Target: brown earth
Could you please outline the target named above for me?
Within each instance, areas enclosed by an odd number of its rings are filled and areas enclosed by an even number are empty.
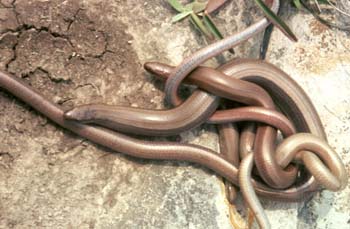
[[[200,227],[216,228],[220,221],[217,217],[228,217],[217,209],[216,202],[218,198],[223,199],[218,181],[214,176],[208,176],[208,172],[197,166],[189,167],[186,163],[146,162],[116,154],[88,142],[60,128],[0,88],[0,228],[52,227],[57,228],[105,228],[160,227],[171,226],[182,227],[191,223]],[[135,26],[140,30],[139,34],[160,26],[165,19],[170,19],[174,12],[170,8],[165,1],[154,1],[142,4],[137,1],[115,1],[35,0],[0,0],[0,69],[22,78],[48,98],[66,108],[79,104],[99,102],[129,106],[136,106],[148,108],[161,108],[163,95],[159,89],[162,84],[143,72],[139,55],[151,54],[151,58],[167,60],[157,42],[167,43],[169,39],[160,40],[158,36],[148,40],[129,33]],[[149,43],[143,51],[137,51],[133,45],[135,37],[144,42]],[[192,40],[189,44],[197,44],[196,40]],[[199,137],[202,132],[196,130]]]
[[[232,228],[220,180],[209,171],[199,166],[174,162],[149,162],[124,156],[86,141],[64,130],[9,94],[0,89],[0,228],[140,228]],[[22,78],[48,98],[66,108],[79,104],[100,102],[104,103],[158,109],[163,107],[162,83],[143,71],[142,64],[148,60],[159,60],[176,65],[185,56],[207,43],[185,22],[171,24],[170,20],[175,13],[164,0],[141,1],[135,0],[116,0],[112,1],[90,0],[0,0],[0,69]],[[261,13],[252,1],[231,1],[225,8],[214,16],[221,31],[226,35],[232,34],[252,23]],[[181,135],[184,141],[197,143],[218,150],[215,128],[206,125]],[[258,57],[260,36],[235,48],[236,56]],[[235,219],[237,225],[242,221]]]

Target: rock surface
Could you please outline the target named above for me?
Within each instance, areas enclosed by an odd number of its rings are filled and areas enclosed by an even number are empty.
[[[245,227],[246,210],[240,197],[236,206],[230,207],[225,199],[222,180],[211,172],[199,166],[187,163],[146,161],[129,157],[103,148],[77,137],[57,126],[9,94],[0,89],[0,228],[215,228]],[[141,65],[147,60],[157,60],[175,65],[191,53],[206,44],[203,39],[186,20],[175,24],[171,24],[171,18],[175,13],[164,0],[141,1],[133,0],[102,1],[98,0],[63,1],[57,0],[0,0],[0,68],[24,79],[50,99],[66,108],[79,104],[99,102],[156,109],[163,108],[163,84],[144,72]],[[349,35],[343,32],[328,29],[314,20],[310,15],[297,12],[285,5],[282,11],[299,38],[299,43],[291,43],[278,31],[274,31],[267,57],[269,61],[280,67],[301,84],[317,107],[329,138],[329,142],[341,155],[349,170],[350,159],[348,139],[350,135],[350,70]],[[348,228],[350,221],[349,185],[342,193],[322,192],[306,203],[290,204],[262,201],[274,228]],[[231,1],[215,15],[215,21],[226,36],[242,29],[261,16],[253,1]],[[216,129],[208,124],[183,134],[180,141],[204,145],[218,151]],[[236,56],[258,58],[260,35],[235,48]],[[232,58],[232,54],[226,54],[220,60]],[[207,63],[215,67],[216,61],[212,60]]]

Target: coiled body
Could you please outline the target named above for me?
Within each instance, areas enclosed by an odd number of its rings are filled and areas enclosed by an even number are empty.
[[[82,124],[75,121],[69,121],[64,118],[64,111],[58,106],[47,100],[32,88],[21,80],[8,74],[0,72],[0,87],[17,97],[59,125],[91,141],[109,148],[118,152],[124,153],[131,156],[148,159],[163,160],[172,160],[187,161],[200,164],[214,171],[236,185],[238,185],[238,169],[225,158],[211,150],[198,146],[187,144],[164,142],[152,142],[144,141],[132,138],[119,133],[110,131],[106,129]],[[293,186],[284,190],[276,190],[253,180],[254,188],[259,195],[276,200],[289,201],[298,201],[307,198],[315,192],[318,188],[311,179],[298,186]]]

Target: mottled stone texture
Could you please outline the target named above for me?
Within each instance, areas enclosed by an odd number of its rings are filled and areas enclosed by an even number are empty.
[[[346,169],[350,175],[350,147],[349,143],[350,131],[350,47],[349,33],[329,28],[315,20],[312,16],[295,11],[289,7],[283,7],[283,16],[289,23],[299,39],[298,43],[292,43],[282,35],[280,31],[275,31],[273,34],[267,60],[277,65],[293,77],[303,88],[307,93],[313,102],[318,112],[325,127],[329,143],[336,151],[340,155],[346,166]],[[291,225],[287,228],[350,228],[350,189],[349,185],[341,192],[335,193],[324,191],[315,196],[311,201],[298,205],[292,214],[288,215],[289,220],[283,219],[273,211],[269,211],[270,219],[277,227],[286,228],[286,225]]]
[[[231,210],[225,200],[221,179],[202,167],[187,163],[146,161],[125,156],[90,143],[62,129],[7,93],[0,90],[0,228],[222,228],[243,227],[246,212],[241,197]],[[156,109],[164,108],[162,88],[163,84],[144,72],[141,65],[147,60],[158,60],[176,65],[186,56],[206,44],[205,40],[197,33],[187,20],[175,24],[171,24],[171,18],[175,13],[164,0],[141,1],[133,0],[102,1],[98,0],[63,1],[55,0],[0,0],[0,68],[24,79],[48,98],[66,108],[79,104],[99,102]],[[299,43],[291,43],[278,31],[274,32],[267,57],[269,61],[279,66],[300,83],[310,96],[319,111],[331,144],[341,155],[349,171],[350,101],[350,69],[349,38],[346,33],[330,29],[320,24],[309,15],[297,12],[292,8],[284,6],[283,15],[299,38]],[[274,228],[349,228],[350,192],[348,186],[345,191],[335,194],[324,191],[307,203],[291,204],[262,201]],[[241,0],[228,2],[225,7],[213,17],[215,21],[226,36],[244,28],[262,15],[252,1]],[[181,141],[200,144],[218,151],[216,129],[206,124],[194,130],[181,134]],[[236,56],[257,58],[261,35],[235,48]],[[222,62],[234,56],[227,53],[218,60]],[[207,64],[215,66],[217,61],[211,60]]]

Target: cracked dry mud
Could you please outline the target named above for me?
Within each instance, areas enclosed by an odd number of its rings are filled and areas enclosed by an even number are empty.
[[[230,218],[220,178],[199,166],[186,163],[145,161],[125,156],[88,142],[55,125],[25,104],[0,89],[0,228],[220,228],[245,225],[239,215]],[[90,0],[0,0],[0,68],[22,78],[52,101],[66,108],[79,104],[98,102],[155,109],[163,108],[163,84],[144,72],[141,65],[147,60],[158,60],[172,64],[178,64],[182,58],[207,43],[185,22],[171,25],[171,18],[175,13],[164,0],[141,1],[137,0],[116,0],[112,1]],[[326,102],[318,95],[323,91],[321,86],[315,88],[316,83],[329,78],[320,78],[309,73],[309,65],[320,66],[342,57],[345,64],[349,55],[337,48],[337,42],[327,42],[332,55],[323,62],[312,62],[318,54],[320,48],[307,49],[309,43],[318,44],[318,38],[334,40],[330,31],[316,23],[318,28],[322,28],[322,34],[303,34],[295,28],[302,40],[296,49],[278,32],[274,32],[271,52],[268,56],[269,61],[280,66],[303,84],[314,101],[320,104]],[[274,226],[281,228],[315,228],[319,219],[327,226],[343,220],[337,208],[346,208],[347,198],[343,198],[344,193],[335,197],[324,192],[309,203],[293,204],[279,204],[265,200],[263,203]],[[221,31],[228,35],[244,28],[262,15],[252,1],[231,1],[214,17]],[[181,135],[183,141],[204,145],[217,151],[217,136],[214,128],[206,125]],[[342,139],[342,133],[349,133],[348,116],[339,110],[338,114],[343,122],[338,122],[320,107],[321,117],[325,121],[332,145],[336,145],[333,139]],[[236,56],[258,57],[260,35],[235,48]],[[294,24],[314,28],[315,21],[288,8],[287,18],[297,18]],[[348,81],[344,80],[337,93],[345,98]],[[343,156],[350,150],[345,144],[336,144]],[[298,59],[300,50],[305,54],[308,65]],[[244,218],[244,206],[239,198],[237,207]],[[350,104],[346,99],[338,106],[344,109]],[[328,98],[326,105],[337,110],[333,102]],[[336,216],[323,216],[325,209]],[[337,201],[336,207],[332,207],[327,203]],[[209,64],[215,63],[212,59]]]
[[[221,222],[218,218],[227,215],[216,207],[216,200],[222,199],[220,185],[216,177],[201,168],[197,166],[190,167],[185,163],[159,162],[147,162],[122,155],[100,147],[84,140],[55,125],[25,104],[0,89],[0,228],[29,228],[34,227],[57,228],[111,228],[160,227],[171,226],[182,227],[190,223],[202,227],[209,225],[214,228]],[[148,108],[162,108],[163,94],[160,89],[162,84],[143,72],[141,60],[132,45],[134,38],[128,32],[128,24],[124,22],[128,15],[128,11],[141,10],[139,1],[78,1],[40,0],[32,1],[22,0],[12,1],[0,0],[0,69],[22,78],[48,98],[66,108],[79,104],[99,102],[129,106],[136,106]],[[171,16],[171,11],[164,1],[153,1],[151,5],[140,5],[164,10]],[[158,11],[152,11],[135,18],[133,23],[140,23],[152,15],[158,15]],[[153,53],[153,58],[158,59],[160,54]],[[198,136],[205,132],[197,130]],[[148,29],[155,25],[149,23]],[[223,225],[230,225],[227,221]]]
[[[109,209],[114,208],[113,220],[118,223],[117,217],[124,217],[127,212],[126,203],[116,202],[118,196],[129,195],[133,183],[141,185],[148,180],[139,176],[134,176],[144,165],[111,153],[72,135],[48,121],[30,108],[1,90],[0,95],[0,137],[1,141],[0,148],[0,228],[47,227],[94,227],[99,218],[103,228],[108,222]],[[149,91],[143,89],[146,81],[134,50],[130,45],[131,36],[125,32],[126,26],[118,21],[108,19],[109,6],[105,4],[94,6],[77,1],[18,1],[1,1],[0,18],[0,68],[24,79],[51,100],[65,107],[88,102],[106,102],[129,106],[134,102],[146,107],[156,106],[145,101],[161,93],[157,90]],[[127,224],[120,219],[119,225]]]

